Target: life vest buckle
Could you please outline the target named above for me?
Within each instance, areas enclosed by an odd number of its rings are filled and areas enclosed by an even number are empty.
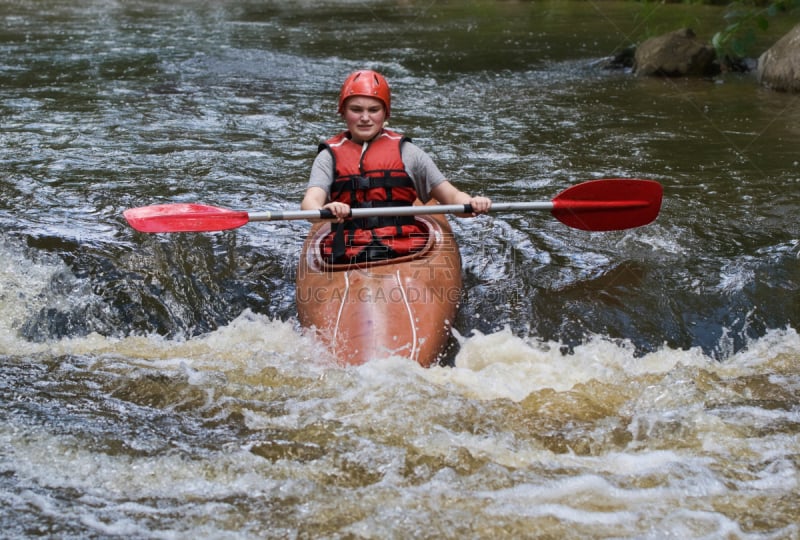
[[[364,190],[368,189],[372,187],[372,183],[369,177],[359,175],[352,178],[352,190]]]

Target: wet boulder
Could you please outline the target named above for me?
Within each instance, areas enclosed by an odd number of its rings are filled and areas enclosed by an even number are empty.
[[[800,92],[800,23],[762,54],[758,61],[757,76],[760,83],[765,86],[778,91]]]
[[[693,76],[710,76],[718,73],[719,67],[716,61],[716,53],[711,45],[700,41],[692,30],[687,27],[667,34],[648,39],[639,45],[636,49],[634,61],[634,73],[643,76],[666,76],[670,77]]]

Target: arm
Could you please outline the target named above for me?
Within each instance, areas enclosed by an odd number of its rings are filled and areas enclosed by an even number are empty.
[[[484,197],[473,197],[457,188],[447,180],[427,153],[423,151],[411,142],[407,142],[402,146],[403,160],[409,173],[414,180],[420,199],[425,202],[432,198],[443,204],[470,204],[473,209],[473,214],[457,214],[461,217],[468,217],[487,212],[491,206],[491,199]]]
[[[327,193],[321,188],[313,186],[308,188],[301,204],[301,210],[318,210],[324,208],[329,209],[337,219],[337,222],[341,222],[350,215],[350,206],[344,203],[336,202],[327,202]]]
[[[301,210],[318,210],[324,208],[330,209],[339,222],[343,221],[350,213],[350,209],[349,205],[342,203],[328,201],[328,193],[324,186],[329,186],[333,180],[333,163],[331,154],[328,152],[319,152],[312,166],[311,176],[307,190],[301,203]]]
[[[473,210],[473,214],[458,214],[463,217],[467,217],[488,212],[491,207],[491,201],[489,198],[480,196],[474,197],[460,190],[447,180],[445,180],[434,187],[430,192],[431,196],[442,204],[470,204]]]
[[[327,195],[323,189],[315,186],[312,186],[307,189],[304,197],[301,203],[301,210],[314,210],[322,208],[326,203],[327,199]]]

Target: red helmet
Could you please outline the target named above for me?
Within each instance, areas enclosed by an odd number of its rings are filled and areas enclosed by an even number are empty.
[[[346,99],[352,96],[359,96],[372,97],[378,99],[383,102],[386,112],[386,117],[390,117],[391,97],[391,92],[388,84],[385,78],[380,74],[371,70],[362,70],[355,72],[348,76],[342,86],[340,93],[338,111],[341,115],[344,111],[344,103]]]

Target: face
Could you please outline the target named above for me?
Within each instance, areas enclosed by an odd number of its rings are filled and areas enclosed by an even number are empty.
[[[375,98],[360,96],[355,96],[347,99],[344,105],[344,109],[343,116],[347,129],[352,134],[352,141],[360,143],[370,140],[378,134],[383,127],[386,117],[385,109],[381,100]]]

